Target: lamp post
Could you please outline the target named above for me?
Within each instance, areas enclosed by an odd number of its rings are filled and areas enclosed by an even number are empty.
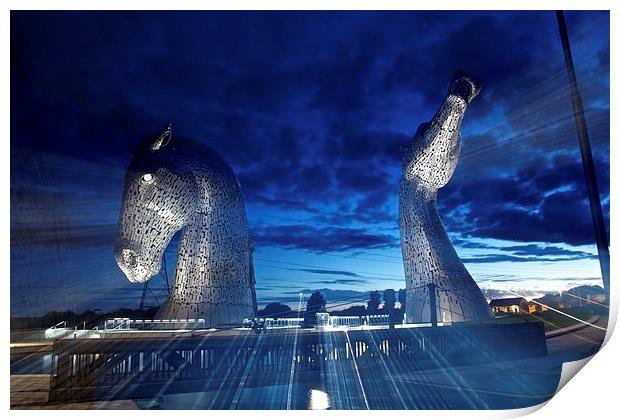
[[[597,182],[583,105],[577,82],[565,17],[563,11],[556,11],[559,29],[570,86],[573,111],[579,142],[583,168],[585,176],[598,253],[606,299],[609,300],[610,262],[609,249]]]
[[[298,312],[298,319],[300,318],[301,306],[302,304],[303,292],[300,292],[299,295]]]

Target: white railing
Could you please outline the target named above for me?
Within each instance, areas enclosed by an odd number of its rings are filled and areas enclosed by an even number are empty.
[[[303,322],[303,318],[277,318],[279,319],[266,318],[265,321],[268,328],[281,327],[296,327],[300,326]]]
[[[317,313],[317,318],[316,327],[320,328],[331,327],[359,327],[364,326],[389,325],[389,315],[385,314],[356,316],[332,316],[326,313]],[[293,328],[302,326],[304,321],[303,317],[291,318],[268,318],[259,317],[254,319],[244,319],[243,325],[247,328],[252,326],[255,319],[267,328]]]
[[[389,315],[385,314],[381,314],[377,315],[372,315],[350,316],[329,316],[329,325],[336,327],[344,327],[346,326],[351,327],[362,326],[381,325],[385,325],[389,324]]]
[[[330,325],[335,327],[354,326],[359,326],[364,325],[363,316],[330,316]]]
[[[115,318],[105,320],[104,325],[104,332],[119,331],[144,330],[160,330],[183,329],[206,329],[206,320],[201,318],[195,319],[161,319],[147,320],[124,318]]]

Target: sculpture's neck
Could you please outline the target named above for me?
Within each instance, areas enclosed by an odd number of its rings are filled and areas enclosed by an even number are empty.
[[[196,204],[195,213],[183,230],[177,258],[177,267],[185,265],[185,270],[177,270],[177,278],[189,279],[194,275],[201,275],[206,269],[207,263],[209,269],[217,274],[228,264],[232,264],[235,255],[239,253],[238,249],[243,243],[247,246],[249,242],[247,216],[238,183],[234,177],[220,181],[216,180],[212,177],[197,180],[199,196]],[[213,258],[216,253],[218,258]]]
[[[467,104],[465,100],[455,95],[448,95],[435,115],[432,120],[430,130],[444,130],[451,133],[459,130],[462,121],[467,108]]]
[[[412,196],[416,201],[420,203],[420,210],[431,207],[431,208],[436,209],[437,191],[425,188],[414,183],[409,183],[409,188],[411,188],[411,192]]]
[[[207,244],[207,236],[201,233],[206,217],[204,213],[197,213],[191,221],[185,227],[182,232],[181,241],[181,245],[185,245],[184,249],[189,249],[193,252],[198,252],[203,249]]]
[[[207,244],[207,236],[203,228],[205,221],[210,217],[214,207],[213,198],[210,199],[207,193],[207,188],[203,187],[207,184],[197,179],[198,191],[198,196],[194,203],[195,207],[193,216],[189,220],[188,224],[183,229],[181,238],[180,249],[186,250],[186,254],[196,255],[203,250]],[[196,262],[194,259],[190,260],[195,264]]]
[[[431,221],[433,222],[440,221],[439,214],[437,210],[437,191],[428,189],[411,182],[405,182],[402,194],[408,197],[403,202],[407,206],[401,210],[408,221],[421,227]],[[427,230],[421,228],[420,233],[426,234]],[[444,232],[443,225],[440,223],[441,231]]]
[[[437,209],[437,191],[424,188],[415,183],[406,181],[402,183],[400,208],[401,228],[401,237],[410,241],[410,245],[415,247],[422,258],[415,258],[414,264],[424,264],[428,255],[433,255],[433,260],[445,267],[449,266],[455,269],[453,262],[461,262],[445,230]]]

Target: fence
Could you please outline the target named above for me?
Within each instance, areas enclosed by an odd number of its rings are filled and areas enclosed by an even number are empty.
[[[237,388],[239,380],[248,385],[256,378],[261,378],[273,385],[290,382],[291,360],[296,372],[320,377],[321,372],[351,372],[358,369],[362,372],[374,372],[379,363],[396,370],[388,374],[396,374],[429,366],[440,367],[444,364],[492,364],[499,361],[546,356],[546,345],[543,325],[539,323],[497,325],[470,325],[443,327],[355,330],[302,330],[296,333],[283,329],[264,334],[255,334],[249,331],[226,331],[203,337],[168,339],[126,339],[64,340],[54,343],[50,401],[67,401],[146,397],[159,393],[192,392],[219,389],[226,382]],[[381,362],[388,359],[393,361],[387,364]]]
[[[137,320],[126,318],[112,318],[114,319],[109,319],[104,322],[104,332],[131,330],[161,330],[186,329],[190,330],[197,329],[202,329],[206,328],[206,323],[205,319],[166,319],[144,320]]]

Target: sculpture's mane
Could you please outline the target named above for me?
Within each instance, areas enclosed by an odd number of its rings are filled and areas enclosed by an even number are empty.
[[[186,137],[175,136],[170,140],[169,144],[165,144],[161,149],[154,151],[150,149],[152,143],[155,136],[151,135],[146,137],[137,144],[132,150],[134,166],[138,166],[142,163],[153,162],[159,163],[171,169],[189,168],[195,174],[207,169],[219,171],[223,176],[235,176],[231,167],[218,152],[211,147],[205,144]]]

